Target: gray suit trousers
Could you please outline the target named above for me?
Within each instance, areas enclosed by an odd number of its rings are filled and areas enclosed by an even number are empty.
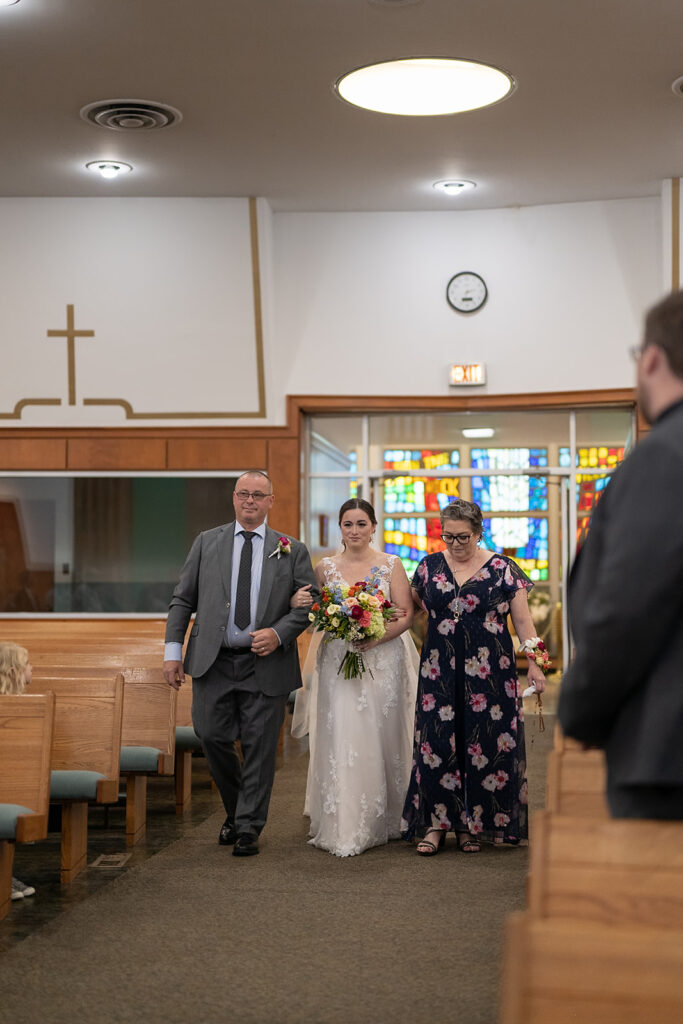
[[[274,777],[279,736],[285,713],[288,694],[270,697],[256,689],[253,668],[255,656],[249,652],[234,654],[223,647],[211,668],[202,676],[193,679],[193,695],[192,714],[194,728],[202,743],[212,775],[220,793],[228,819],[235,824],[238,834],[250,833],[258,836],[265,825]],[[235,747],[236,739],[241,741],[242,765]]]

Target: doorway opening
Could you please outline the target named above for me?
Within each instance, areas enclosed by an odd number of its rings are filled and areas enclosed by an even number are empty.
[[[348,497],[363,497],[374,506],[378,520],[377,547],[400,557],[410,579],[422,557],[441,549],[439,511],[457,496],[479,504],[484,518],[483,546],[512,557],[536,584],[528,600],[539,635],[547,642],[555,666],[565,668],[569,660],[570,642],[566,610],[566,586],[569,567],[588,530],[593,511],[611,475],[634,440],[636,423],[633,407],[609,407],[435,412],[309,415],[306,420],[302,534],[315,562],[339,549],[338,508]]]

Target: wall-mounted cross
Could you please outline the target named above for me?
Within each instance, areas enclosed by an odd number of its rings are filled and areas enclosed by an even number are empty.
[[[67,341],[68,361],[68,405],[76,405],[75,377],[75,347],[74,342],[76,338],[85,337],[94,337],[95,333],[93,330],[75,330],[74,325],[74,304],[67,304],[67,326],[65,330],[50,329],[46,332],[48,337],[65,337]]]

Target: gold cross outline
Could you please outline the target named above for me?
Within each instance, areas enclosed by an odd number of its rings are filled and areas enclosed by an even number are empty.
[[[95,337],[95,330],[75,330],[74,325],[74,304],[67,304],[67,325],[65,330],[47,329],[47,337],[66,337],[67,341],[68,363],[68,405],[76,405],[75,372],[75,339],[83,337]]]

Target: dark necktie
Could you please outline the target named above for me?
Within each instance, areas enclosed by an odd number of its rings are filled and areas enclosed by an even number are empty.
[[[247,628],[251,620],[251,577],[252,555],[252,540],[256,533],[248,531],[242,531],[243,541],[235,600],[235,612],[234,619],[236,627],[243,630]]]

